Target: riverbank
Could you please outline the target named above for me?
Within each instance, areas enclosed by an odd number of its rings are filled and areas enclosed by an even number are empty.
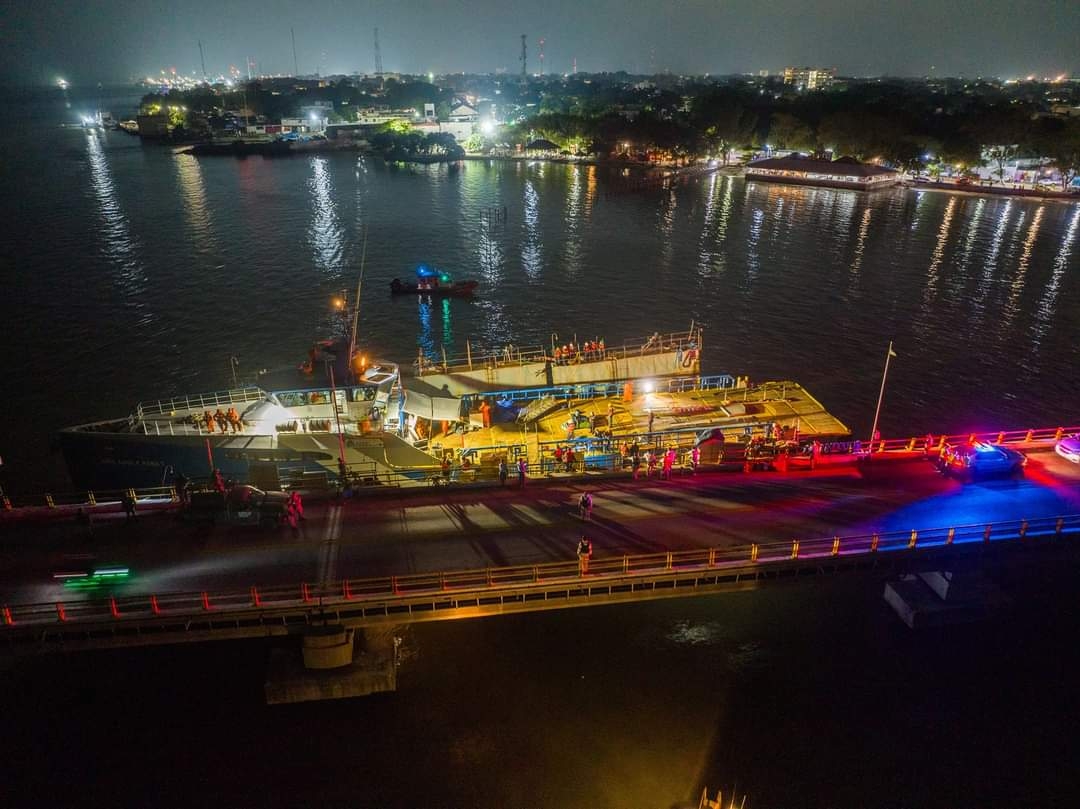
[[[1053,201],[1071,203],[1080,202],[1080,194],[1055,191],[1039,191],[1031,189],[985,186],[960,186],[954,183],[916,183],[908,181],[901,184],[908,189],[919,191],[930,191],[938,193],[960,194],[970,196],[983,196],[1012,197],[1038,201]]]

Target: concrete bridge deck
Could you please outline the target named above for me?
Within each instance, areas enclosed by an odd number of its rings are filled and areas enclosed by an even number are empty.
[[[670,481],[609,479],[587,486],[596,499],[592,521],[585,525],[577,518],[576,499],[586,484],[579,479],[513,489],[433,490],[383,499],[311,504],[298,532],[190,525],[173,514],[146,514],[129,523],[120,518],[98,520],[90,537],[85,527],[72,522],[7,525],[0,536],[0,604],[68,604],[115,594],[118,598],[187,592],[263,590],[352,579],[438,573],[493,567],[575,564],[574,549],[582,532],[594,541],[596,559],[721,548],[745,555],[751,545],[802,539],[1042,518],[1080,513],[1080,468],[1049,452],[1036,452],[1022,479],[963,483],[942,477],[928,462],[918,460],[820,469],[814,472],[681,475]],[[58,570],[120,563],[131,568],[131,579],[99,589],[71,589],[52,578]]]

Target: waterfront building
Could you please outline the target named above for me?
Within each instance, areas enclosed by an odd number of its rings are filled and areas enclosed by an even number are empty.
[[[811,91],[827,88],[836,78],[836,68],[786,67],[784,71],[784,84],[793,86],[800,91]]]
[[[896,170],[871,164],[864,164],[850,157],[842,157],[834,161],[804,158],[793,156],[770,158],[751,162],[746,169],[746,178],[750,180],[865,190],[870,190],[892,186],[898,182],[900,175]]]

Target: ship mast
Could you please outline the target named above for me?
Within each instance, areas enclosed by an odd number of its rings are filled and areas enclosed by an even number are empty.
[[[348,363],[351,373],[352,367],[352,362],[356,349],[358,322],[360,303],[361,290],[366,261],[367,229],[365,224],[360,273],[359,274],[355,299],[349,348],[348,359]]]

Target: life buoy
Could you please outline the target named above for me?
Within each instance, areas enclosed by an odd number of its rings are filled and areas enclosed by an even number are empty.
[[[688,349],[684,355],[682,366],[685,368],[691,367],[697,359],[697,349]]]

